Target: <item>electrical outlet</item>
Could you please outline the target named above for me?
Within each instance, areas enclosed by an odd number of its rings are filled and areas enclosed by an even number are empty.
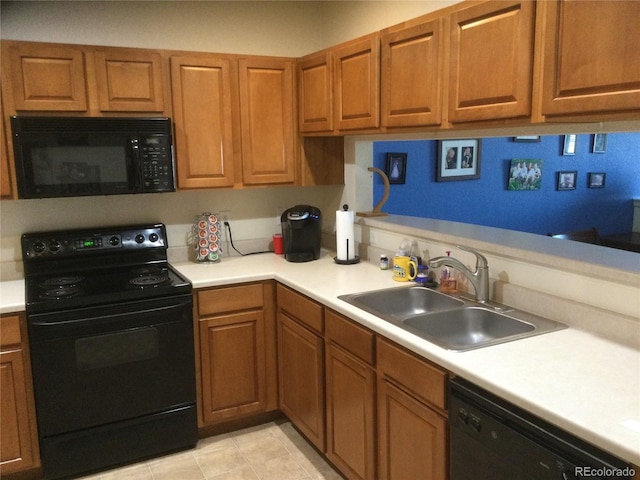
[[[224,223],[226,221],[230,221],[231,219],[231,211],[227,210],[225,210],[219,212],[219,216],[221,221],[221,223]]]

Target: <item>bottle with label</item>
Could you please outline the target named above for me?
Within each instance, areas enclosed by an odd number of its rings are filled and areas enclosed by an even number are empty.
[[[411,261],[415,262],[418,266],[422,264],[422,259],[421,257],[419,248],[417,240],[413,240],[411,244],[411,246],[409,254]]]
[[[389,262],[388,258],[386,254],[382,254],[380,255],[379,266],[381,270],[388,270],[389,266]]]

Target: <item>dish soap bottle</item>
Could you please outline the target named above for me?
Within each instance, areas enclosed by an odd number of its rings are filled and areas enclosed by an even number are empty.
[[[444,293],[457,293],[457,283],[454,270],[445,265],[441,272],[440,283],[440,291]],[[447,251],[447,256],[450,256],[451,251]]]

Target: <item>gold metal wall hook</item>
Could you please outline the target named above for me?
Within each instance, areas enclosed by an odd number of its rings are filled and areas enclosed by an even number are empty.
[[[374,209],[370,212],[356,212],[357,216],[367,217],[380,216],[385,216],[389,214],[380,211],[382,207],[388,199],[390,188],[390,184],[387,176],[383,170],[373,167],[368,167],[368,171],[378,173],[382,178],[384,185],[384,194],[381,200],[375,205]]]

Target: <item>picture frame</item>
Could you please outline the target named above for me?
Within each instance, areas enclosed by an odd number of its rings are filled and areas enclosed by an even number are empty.
[[[386,158],[386,170],[385,172],[388,178],[390,184],[405,184],[406,178],[406,171],[407,153],[387,153]]]
[[[442,140],[438,141],[436,181],[439,182],[465,180],[479,179],[481,166],[481,139],[462,139],[460,140]]]
[[[513,141],[515,142],[526,143],[533,143],[542,141],[540,135],[524,135],[522,136],[517,136],[513,137]]]
[[[577,143],[577,135],[575,134],[564,135],[563,155],[576,155]]]
[[[589,172],[588,177],[588,188],[593,189],[605,188],[606,172]]]
[[[603,133],[598,134],[594,134],[593,136],[592,153],[606,153],[607,143],[607,134]]]
[[[557,171],[557,190],[560,191],[575,190],[577,182],[577,171],[573,170],[574,171]]]
[[[527,191],[540,190],[542,181],[544,160],[540,159],[524,159],[514,159],[510,161],[509,176],[507,190],[518,191]]]

